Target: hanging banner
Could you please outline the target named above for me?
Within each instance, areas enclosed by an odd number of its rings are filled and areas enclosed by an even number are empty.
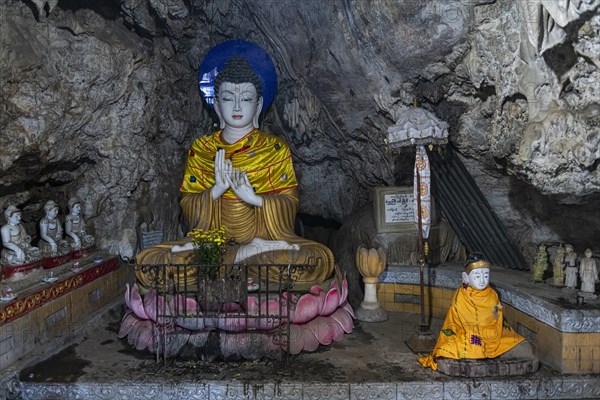
[[[430,183],[431,179],[430,172],[430,163],[424,146],[419,144],[416,148],[416,153],[414,175],[414,187],[413,191],[414,197],[414,213],[415,223],[418,230],[419,224],[419,200],[420,202],[422,235],[423,239],[427,239],[429,235],[431,220],[431,206]],[[417,172],[419,175],[420,185],[417,184]]]

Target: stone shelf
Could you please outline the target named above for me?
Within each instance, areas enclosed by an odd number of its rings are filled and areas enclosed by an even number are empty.
[[[492,270],[491,279],[492,285],[498,293],[504,307],[504,315],[512,326],[531,343],[536,356],[545,364],[564,373],[600,373],[600,303],[590,301],[581,305],[577,304],[577,290],[556,288],[544,283],[531,283],[529,272],[497,268]],[[417,266],[389,265],[386,271],[381,275],[378,293],[379,300],[385,310],[420,313],[419,273]],[[462,264],[454,263],[428,268],[425,272],[425,295],[426,315],[443,319],[450,305],[453,293],[461,284]]]

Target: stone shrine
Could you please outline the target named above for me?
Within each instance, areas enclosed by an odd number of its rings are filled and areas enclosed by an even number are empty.
[[[295,2],[233,0],[164,2],[133,0],[98,1],[6,0],[0,8],[0,198],[2,241],[0,295],[0,398],[262,398],[600,398],[600,302],[599,298],[600,208],[600,0],[351,1]],[[508,325],[530,345],[539,370],[501,358],[450,361],[451,376],[423,367],[404,342],[424,320],[431,332],[440,333],[469,256],[480,251],[491,263],[491,286],[497,294]],[[237,162],[271,153],[254,153],[253,143],[217,140],[224,109],[204,100],[202,90],[223,101],[210,83],[219,70],[202,70],[202,62],[211,49],[230,40],[253,42],[270,56],[279,84],[269,104],[262,102],[262,113],[237,114],[239,107],[258,106],[259,96],[248,98],[238,82],[231,82],[230,122],[261,127],[249,137],[285,151],[291,170],[262,170],[263,159],[251,168]],[[180,243],[194,227],[209,231],[225,226],[240,240],[224,254],[237,285],[215,284],[211,293],[242,296],[220,309],[203,297],[211,289],[185,286],[193,250]],[[423,186],[414,184],[415,162],[426,154],[431,164],[429,194],[438,213],[431,225],[426,263],[421,227],[409,218],[406,232],[377,217],[379,189],[394,197],[399,187],[422,194]],[[267,346],[239,346],[265,336],[240,335],[242,324],[271,333],[277,324],[279,349],[289,350],[289,365],[266,360],[221,362],[198,350],[227,343],[243,351]],[[377,282],[368,275],[368,295],[389,318],[382,322],[355,321],[351,315],[364,298],[365,282],[356,265],[358,247],[379,250],[386,265]],[[162,281],[146,267],[147,285],[136,283],[136,257],[171,242],[165,253],[187,263],[178,268],[168,261]],[[398,136],[407,146],[395,149],[388,133],[412,128],[396,125],[403,115],[426,115],[417,127],[427,139],[436,126],[447,126],[447,143]],[[260,256],[263,241],[279,241],[278,273],[267,278],[257,272],[272,260]],[[311,272],[299,272],[314,251],[323,264]],[[197,328],[205,326],[229,329],[221,338]],[[494,370],[516,376],[470,378]],[[197,152],[211,153],[200,164],[187,163]],[[216,196],[196,201],[217,183]],[[231,221],[255,220],[254,230]],[[181,187],[203,187],[196,194]],[[183,252],[171,252],[176,243]]]

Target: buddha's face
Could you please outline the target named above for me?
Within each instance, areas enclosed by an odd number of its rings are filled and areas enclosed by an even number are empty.
[[[245,128],[249,131],[254,128],[253,120],[258,114],[262,105],[262,99],[258,98],[256,89],[254,85],[250,83],[241,83],[237,84],[228,82],[223,82],[220,87],[216,105],[219,116],[228,127],[239,129]]]
[[[471,271],[468,275],[468,284],[475,289],[479,290],[483,290],[489,285],[490,271],[488,268],[478,268]]]
[[[72,206],[71,211],[72,215],[74,215],[76,216],[80,214],[81,206],[81,204],[80,203],[76,203]]]
[[[12,225],[17,225],[20,223],[21,219],[21,212],[15,212],[11,214],[9,218],[9,223]]]

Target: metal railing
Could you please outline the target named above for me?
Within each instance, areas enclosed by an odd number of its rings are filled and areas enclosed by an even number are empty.
[[[153,336],[156,361],[167,363],[168,358],[175,355],[169,353],[169,345],[171,341],[181,340],[181,333],[210,334],[216,332],[225,332],[235,339],[235,335],[263,335],[262,340],[247,341],[258,345],[270,341],[269,345],[262,349],[255,349],[253,353],[286,362],[289,360],[290,333],[289,317],[291,308],[295,307],[294,284],[299,276],[305,272],[312,272],[318,265],[321,259],[311,259],[308,264],[238,264],[220,265],[212,276],[207,276],[204,272],[209,266],[197,264],[152,264],[136,265],[135,269],[149,278],[156,295],[154,300],[156,322]]]

